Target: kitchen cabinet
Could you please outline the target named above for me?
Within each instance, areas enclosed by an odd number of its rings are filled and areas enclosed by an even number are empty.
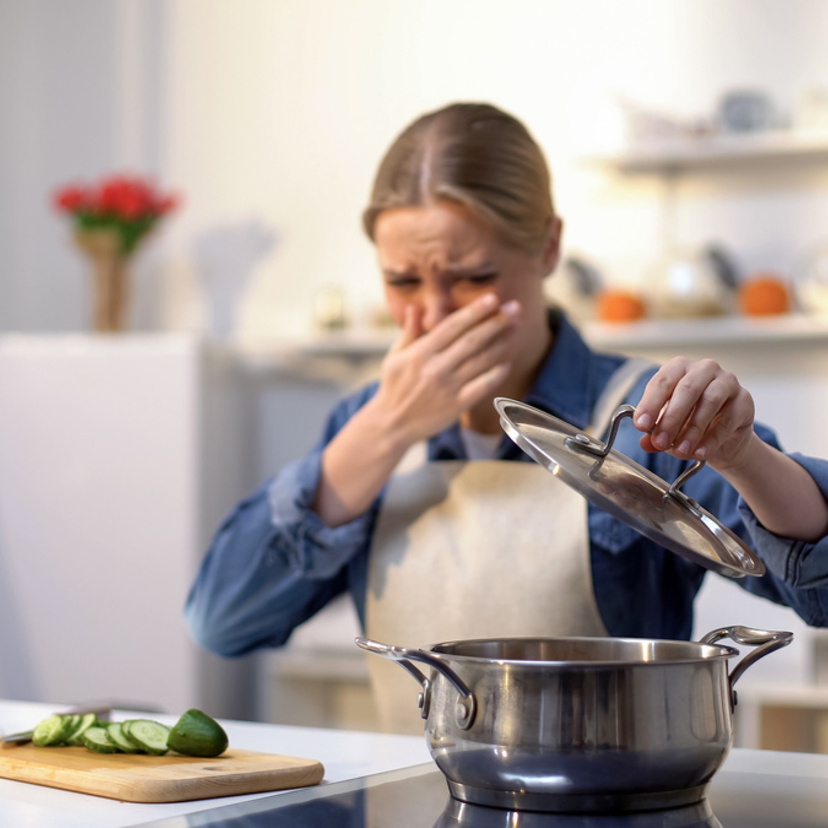
[[[355,613],[347,599],[330,605],[295,633],[288,646],[264,656],[261,706],[262,718],[267,721],[318,727],[328,727],[375,732],[380,730],[365,655],[354,645],[354,638],[361,633]]]
[[[738,744],[753,748],[782,751],[828,753],[828,687],[824,684],[804,685],[776,684],[764,684],[752,686],[747,682],[742,686],[737,686],[738,703],[734,712]]]

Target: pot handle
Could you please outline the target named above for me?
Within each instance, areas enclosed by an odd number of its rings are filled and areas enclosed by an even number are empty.
[[[774,651],[790,644],[793,639],[793,633],[786,631],[768,631],[742,626],[732,626],[711,631],[701,639],[701,643],[711,644],[723,638],[728,638],[740,645],[757,647],[739,661],[729,675],[731,688],[745,671],[749,667],[758,660]]]
[[[430,680],[411,661],[416,661],[425,663],[444,676],[460,695],[455,712],[457,724],[463,730],[469,729],[474,721],[477,707],[476,698],[473,693],[451,668],[441,660],[427,651],[385,644],[362,637],[357,637],[354,642],[361,648],[371,653],[396,661],[422,685],[421,706],[423,719],[427,717],[430,692]]]

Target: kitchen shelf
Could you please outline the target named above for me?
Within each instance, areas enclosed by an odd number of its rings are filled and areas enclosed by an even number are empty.
[[[778,343],[828,340],[828,317],[795,313],[764,318],[730,315],[685,319],[654,319],[623,323],[587,322],[579,326],[588,343],[599,349],[622,350],[628,348],[654,348],[725,343]],[[315,364],[346,361],[353,362],[373,361],[382,357],[394,340],[395,332],[390,330],[356,330],[286,340],[272,339],[240,340],[235,347],[247,367],[262,369],[273,368],[304,370]]]
[[[653,319],[620,324],[591,322],[581,326],[583,334],[594,348],[622,350],[626,348],[656,348],[737,343],[743,345],[762,343],[782,343],[828,340],[828,317],[795,313],[768,317],[750,317],[731,315],[685,319]]]
[[[737,162],[795,160],[828,160],[828,130],[776,130],[745,134],[722,134],[666,139],[638,144],[618,153],[587,157],[587,162],[609,167],[622,174],[662,174]]]
[[[389,329],[351,329],[351,330],[287,338],[257,338],[236,340],[234,346],[241,363],[250,371],[261,374],[272,372],[303,377],[307,379],[327,382],[350,379],[343,375],[343,369],[358,369],[362,365],[374,363],[383,356],[394,340],[396,333]]]

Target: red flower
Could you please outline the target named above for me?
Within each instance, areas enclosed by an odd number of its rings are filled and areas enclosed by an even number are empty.
[[[60,210],[72,214],[78,227],[82,229],[112,229],[120,234],[123,252],[130,252],[144,235],[149,232],[157,221],[174,210],[179,205],[179,199],[176,195],[158,192],[152,183],[139,177],[117,175],[104,178],[96,187],[67,186],[54,193],[54,205]]]
[[[132,179],[116,177],[104,181],[100,186],[97,202],[97,210],[102,214],[110,213],[127,220],[131,220],[155,213],[152,209],[152,190],[150,186],[139,179]]]
[[[68,186],[56,192],[54,199],[55,204],[58,209],[70,212],[76,212],[83,209],[89,203],[90,199],[88,194],[85,188],[78,186]]]

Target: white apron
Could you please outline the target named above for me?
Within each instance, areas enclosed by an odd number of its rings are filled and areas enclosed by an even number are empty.
[[[592,585],[586,499],[536,463],[493,461],[426,461],[426,443],[419,443],[406,454],[391,477],[377,523],[369,561],[366,603],[366,630],[368,637],[385,643],[418,648],[456,639],[529,636],[607,635],[596,604]],[[388,732],[422,733],[423,725],[416,702],[421,686],[396,663],[371,654],[368,661],[381,727]],[[614,374],[594,409],[589,433],[603,435],[614,411],[649,363],[630,359]]]

